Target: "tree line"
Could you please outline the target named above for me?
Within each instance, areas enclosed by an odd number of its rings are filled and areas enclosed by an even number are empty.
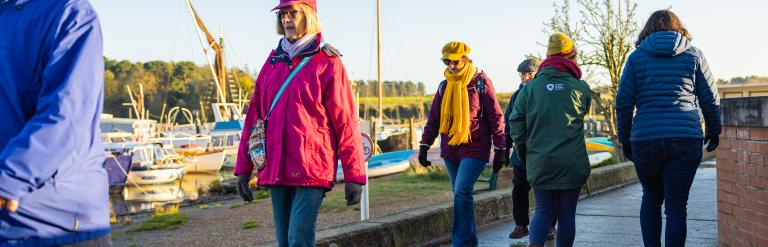
[[[718,79],[717,83],[722,85],[723,84],[739,84],[760,83],[764,83],[768,82],[768,76],[763,76],[749,75],[751,76],[739,77],[734,77],[729,80],[722,79]]]
[[[188,61],[176,62],[157,61],[141,62],[119,61],[105,58],[104,85],[105,89],[103,112],[111,114],[117,117],[123,117],[136,116],[129,106],[123,104],[131,102],[127,87],[137,96],[139,89],[139,85],[143,85],[143,101],[151,119],[158,119],[163,112],[163,106],[166,106],[165,111],[173,107],[182,107],[192,110],[200,110],[202,101],[206,111],[207,120],[212,120],[209,103],[212,98],[215,102],[214,93],[215,87],[210,68],[206,66],[200,66]],[[229,70],[230,78],[243,93],[251,93],[253,86],[253,77],[241,69],[234,68]]]
[[[424,83],[420,82],[404,81],[383,81],[382,86],[382,96],[393,96],[397,97],[410,96],[424,96],[426,91]],[[360,97],[373,97],[378,96],[378,89],[377,80],[354,80],[352,83]]]
[[[105,85],[104,106],[103,112],[119,117],[136,117],[135,113],[130,105],[131,99],[128,92],[129,87],[135,98],[139,93],[139,85],[143,86],[143,105],[148,110],[150,119],[158,119],[172,107],[183,107],[193,111],[205,107],[205,115],[211,122],[210,105],[211,98],[215,100],[215,88],[210,68],[206,66],[201,66],[189,61],[174,62],[162,61],[136,62],[124,60],[115,60],[105,57],[104,81]],[[383,96],[397,97],[410,96],[424,96],[426,91],[424,83],[408,81],[383,81],[382,88]],[[233,68],[229,70],[230,75],[230,82],[235,82],[237,88],[249,99],[253,88],[254,77],[242,69]],[[374,97],[378,95],[378,86],[376,80],[354,80],[353,85],[360,97]]]

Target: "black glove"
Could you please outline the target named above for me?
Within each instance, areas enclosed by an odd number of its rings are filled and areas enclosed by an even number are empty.
[[[493,161],[492,165],[494,173],[498,172],[503,166],[506,163],[504,158],[505,154],[505,150],[503,149],[494,149],[494,154]]]
[[[322,49],[325,54],[330,57],[334,57],[336,56],[340,57],[343,56],[339,50],[338,50],[330,44],[326,44]]]
[[[621,146],[622,146],[622,150],[624,155],[627,160],[633,161],[631,143],[622,143]]]
[[[428,162],[427,156],[429,148],[429,146],[423,145],[421,145],[420,148],[418,158],[419,163],[424,167],[428,167],[431,166],[431,162],[429,160]]]
[[[240,196],[244,201],[249,202],[253,201],[253,196],[249,186],[249,182],[251,177],[248,175],[240,174],[242,175],[237,175],[237,191]]]
[[[522,163],[523,167],[525,167],[527,163],[526,162],[526,157],[527,149],[525,145],[518,145],[516,148],[516,150],[520,159]]]
[[[505,164],[507,167],[511,167],[510,154],[510,148],[505,148],[504,151],[505,160],[506,160]]]
[[[709,152],[715,151],[719,144],[719,136],[717,135],[706,135],[705,139],[704,140],[704,144],[708,144],[706,148],[706,151]]]
[[[362,185],[353,183],[345,183],[345,197],[347,205],[347,206],[354,205],[360,203],[361,196],[362,192]]]

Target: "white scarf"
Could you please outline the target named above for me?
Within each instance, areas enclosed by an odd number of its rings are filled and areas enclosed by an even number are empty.
[[[289,57],[292,59],[301,52],[303,51],[315,41],[317,34],[305,34],[304,36],[292,43],[286,37],[282,38],[280,43],[282,50],[288,53]]]

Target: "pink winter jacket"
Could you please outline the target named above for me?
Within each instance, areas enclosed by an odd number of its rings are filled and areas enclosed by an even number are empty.
[[[336,176],[337,162],[341,160],[345,181],[364,185],[366,181],[361,133],[351,91],[351,86],[340,58],[327,56],[319,47],[323,35],[318,35],[315,44],[291,60],[280,47],[273,51],[261,70],[256,80],[252,99],[248,108],[241,139],[234,174],[250,174],[254,168],[248,154],[248,139],[255,120],[264,118],[277,92],[293,68],[298,65],[304,56],[314,56],[296,76],[285,90],[275,106],[267,122],[266,137],[266,156],[265,167],[257,172],[259,185],[275,185],[317,187],[331,190]]]

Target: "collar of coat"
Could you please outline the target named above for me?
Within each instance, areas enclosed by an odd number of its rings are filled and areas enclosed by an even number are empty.
[[[270,56],[269,60],[270,64],[275,64],[281,62],[290,64],[291,60],[287,52],[283,50],[279,42],[278,41],[278,46]],[[303,51],[296,55],[296,57],[303,57],[310,56],[314,55],[320,51],[320,45],[322,41],[322,33],[318,33],[317,37],[314,42],[310,45]]]

